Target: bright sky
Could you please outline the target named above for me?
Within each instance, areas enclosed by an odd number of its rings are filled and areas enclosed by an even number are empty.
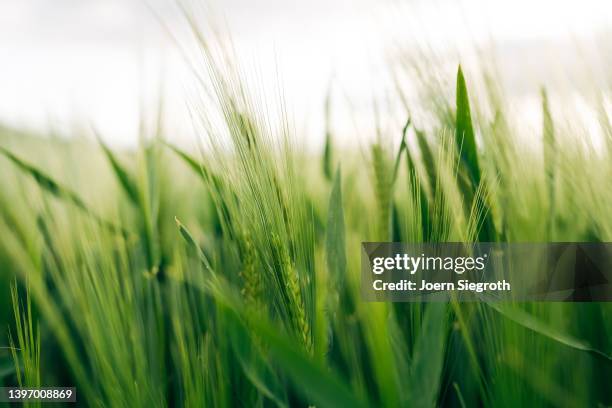
[[[549,81],[553,72],[562,76],[610,65],[585,63],[604,54],[598,47],[612,24],[612,3],[608,0],[563,1],[559,0],[267,0],[211,0],[217,15],[224,17],[240,54],[249,65],[260,69],[263,84],[279,82],[286,94],[288,107],[295,117],[297,128],[309,135],[319,134],[323,101],[329,79],[333,74],[343,94],[348,96],[357,114],[371,112],[373,96],[382,94],[389,52],[396,43],[408,48],[412,43],[426,43],[447,57],[449,66],[455,66],[458,60],[446,51],[457,46],[495,41],[511,91],[518,97],[531,98],[540,84]],[[162,77],[169,127],[185,138],[194,137],[184,104],[193,92],[192,80],[178,53],[147,6],[157,11],[173,32],[184,32],[184,22],[178,17],[172,0],[0,0],[0,121],[12,125],[44,130],[50,128],[69,129],[75,124],[92,122],[112,144],[129,145],[136,141],[140,100],[146,107],[155,105]],[[583,48],[585,54],[577,57],[573,47]],[[604,76],[604,72],[592,72],[589,76]]]

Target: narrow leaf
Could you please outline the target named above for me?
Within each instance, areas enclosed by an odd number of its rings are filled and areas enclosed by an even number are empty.
[[[495,241],[497,235],[492,216],[492,211],[484,196],[475,194],[481,182],[481,169],[479,164],[477,147],[476,143],[474,130],[471,117],[471,113],[467,88],[464,76],[460,65],[457,73],[456,96],[456,143],[460,153],[460,161],[468,176],[469,182],[466,183],[460,171],[459,178],[460,188],[462,189],[468,205],[474,205],[484,217],[478,224],[482,226],[478,232],[478,239],[482,242],[486,242]],[[472,202],[476,196],[476,203]]]
[[[235,235],[230,220],[230,212],[228,206],[228,199],[233,199],[237,200],[235,193],[229,189],[222,179],[209,168],[192,156],[172,145],[164,143],[169,148],[180,158],[204,181],[212,197],[211,203],[216,211],[217,232],[225,231],[231,237]],[[228,193],[227,197],[224,193]]]
[[[282,335],[275,329],[260,319],[253,319],[252,326],[256,333],[263,338],[270,347],[270,352],[277,363],[295,384],[297,388],[309,398],[313,405],[324,407],[363,407],[368,406],[365,402],[357,398],[348,386],[327,369],[321,366],[302,350],[295,346],[295,342]]]
[[[406,135],[412,119],[408,118],[402,131],[402,137],[398,152],[396,156],[393,174],[393,185],[397,178],[399,170],[399,166],[401,161],[401,157],[403,153],[407,148],[406,141]]]
[[[193,237],[187,228],[181,223],[179,219],[175,217],[175,221],[181,235],[187,244],[189,244],[190,248],[195,251],[199,258],[202,263],[210,273],[213,273],[213,270],[209,261],[207,257],[199,245]]]
[[[18,167],[20,170],[29,175],[35,180],[39,187],[46,191],[57,198],[67,201],[89,216],[102,226],[114,232],[128,234],[126,230],[100,217],[73,191],[57,182],[41,170],[19,158],[9,151],[0,146],[0,154],[2,154]]]
[[[445,344],[447,321],[447,304],[444,302],[435,302],[429,304],[426,309],[420,334],[415,345],[415,349],[413,355],[411,369],[411,405],[415,407],[435,407],[438,399],[443,367],[445,351]]]
[[[120,184],[132,203],[137,206],[139,205],[140,201],[138,187],[135,181],[125,168],[124,168],[115,155],[99,138],[99,142]]]
[[[392,217],[391,224],[391,238],[392,242],[402,242],[402,230],[401,226],[399,209],[397,204],[394,199],[392,204],[391,219]]]
[[[415,131],[419,148],[423,164],[427,172],[428,179],[431,195],[434,199],[436,195],[436,191],[437,175],[436,166],[433,153],[429,144],[427,140],[424,132],[420,130]]]
[[[324,407],[368,407],[369,403],[358,398],[351,388],[332,371],[315,360],[300,347],[296,347],[296,340],[274,327],[266,317],[244,306],[239,297],[231,289],[227,282],[220,279],[217,286],[210,285],[201,287],[215,297],[217,304],[225,306],[235,313],[236,317],[246,324],[252,336],[261,339],[267,346],[273,362],[280,368],[295,385],[296,389],[308,398],[310,405]]]
[[[207,172],[203,164],[190,155],[174,146],[167,143],[163,143],[185,162],[195,173],[204,178]]]
[[[345,231],[344,216],[342,203],[341,172],[339,166],[335,176],[329,203],[328,215],[325,246],[326,250],[327,264],[330,273],[337,287],[341,285],[346,272]]]
[[[467,169],[474,186],[477,186],[480,182],[480,169],[478,161],[477,145],[476,144],[474,131],[472,123],[468,93],[464,76],[460,65],[457,73],[456,96],[456,143],[460,153],[460,157],[463,164]]]
[[[178,156],[197,174],[206,182],[210,182],[215,192],[220,196],[224,186],[219,176],[213,173],[210,168],[206,167],[203,163],[197,160],[197,159],[185,152],[172,145],[165,143],[165,145],[169,148]]]
[[[325,142],[323,156],[323,174],[327,180],[332,180],[333,152],[333,145],[331,125],[331,83],[327,92],[325,103]]]
[[[460,388],[457,382],[453,382],[453,388],[454,388],[461,408],[467,408],[467,406],[464,398]]]
[[[550,326],[536,317],[519,308],[497,303],[486,303],[492,308],[505,317],[513,321],[517,324],[534,332],[573,349],[586,352],[596,357],[612,363],[612,355],[604,352],[593,347],[585,340],[578,339],[555,328]]]
[[[246,325],[237,322],[235,318],[229,321],[234,323],[229,331],[233,349],[245,375],[261,394],[275,403],[279,408],[287,408],[287,398],[285,389],[283,385],[279,380],[277,372],[275,372],[269,361],[261,351],[259,338],[255,338],[249,335],[249,331]]]
[[[422,232],[422,239],[426,242],[430,240],[431,231],[430,210],[429,200],[422,182],[418,176],[415,164],[411,154],[408,150],[406,153],[409,179],[413,189],[414,198],[418,203],[420,211],[421,226]]]
[[[386,241],[390,239],[391,218],[391,208],[393,175],[388,167],[388,158],[380,143],[372,145],[372,156],[374,175],[374,188],[376,200],[378,207],[378,218],[379,222],[378,229],[379,230],[378,239],[382,241]]]
[[[542,103],[542,123],[543,143],[544,161],[549,208],[549,212],[547,226],[547,231],[551,239],[553,238],[554,230],[555,203],[556,163],[556,148],[554,124],[550,110],[548,98],[546,91],[543,87],[541,91]]]

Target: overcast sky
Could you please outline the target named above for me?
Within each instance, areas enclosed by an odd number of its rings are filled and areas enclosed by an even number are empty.
[[[394,44],[427,43],[441,52],[463,44],[483,43],[493,39],[501,52],[510,77],[516,75],[512,90],[521,94],[521,86],[547,80],[552,66],[562,64],[565,73],[580,62],[571,46],[594,47],[612,23],[612,3],[608,0],[561,1],[557,0],[385,0],[219,0],[211,1],[217,17],[223,17],[242,56],[261,71],[262,81],[278,81],[287,94],[287,103],[300,129],[316,128],[329,78],[333,75],[358,108],[368,109],[380,79],[387,74],[386,59]],[[191,128],[184,108],[189,95],[191,80],[179,55],[150,10],[154,9],[173,32],[184,32],[185,25],[171,0],[0,0],[0,120],[10,125],[44,129],[51,127],[69,128],[71,123],[92,121],[112,143],[129,145],[135,141],[140,99],[148,106],[156,102],[161,76],[164,84],[170,126],[189,138]],[[552,59],[547,55],[552,43],[565,50]],[[522,81],[525,69],[533,71],[532,82]]]

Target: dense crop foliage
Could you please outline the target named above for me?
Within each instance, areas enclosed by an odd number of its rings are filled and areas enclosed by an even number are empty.
[[[609,382],[612,371],[612,307],[608,304],[462,304],[456,303],[402,304],[362,302],[359,290],[360,242],[365,241],[612,241],[612,150],[593,148],[576,128],[564,132],[563,123],[555,123],[549,96],[542,92],[543,126],[531,137],[544,142],[542,151],[528,144],[513,131],[514,122],[493,98],[475,101],[461,68],[456,78],[456,99],[440,110],[439,121],[427,130],[410,120],[397,133],[381,134],[362,152],[336,147],[332,129],[327,129],[324,149],[319,158],[299,150],[290,126],[282,117],[274,124],[266,115],[265,102],[251,97],[236,68],[225,66],[201,39],[214,104],[193,109],[206,146],[200,153],[181,150],[158,127],[143,136],[139,150],[119,153],[100,143],[37,139],[5,129],[0,136],[0,291],[0,321],[11,324],[10,333],[1,331],[7,347],[0,348],[0,380],[5,384],[77,386],[80,401],[92,406],[420,406],[592,406],[612,404]],[[493,120],[476,114],[474,106],[492,104]]]

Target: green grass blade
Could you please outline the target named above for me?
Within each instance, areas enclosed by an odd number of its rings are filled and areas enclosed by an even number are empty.
[[[415,345],[411,366],[411,406],[418,407],[435,407],[438,398],[443,368],[447,321],[447,304],[444,302],[436,302],[428,304],[425,314],[421,329],[421,333]]]
[[[391,226],[391,208],[393,175],[388,167],[388,160],[381,143],[372,145],[372,155],[374,175],[374,187],[376,200],[378,207],[378,235],[377,239],[381,241],[387,241],[391,238],[390,234]]]
[[[185,241],[196,254],[202,263],[209,272],[213,273],[212,266],[204,252],[187,228],[181,223],[179,219],[175,217],[175,221],[181,235]]]
[[[325,246],[328,269],[337,288],[341,287],[346,271],[346,263],[345,232],[344,215],[342,201],[342,192],[341,171],[339,166],[335,176],[329,203],[329,204]]]
[[[422,182],[418,175],[414,160],[408,150],[406,151],[407,163],[407,168],[410,182],[413,186],[411,190],[415,200],[418,204],[420,212],[420,216],[422,236],[423,241],[426,242],[430,240],[431,234],[431,228],[430,209],[429,200]]]
[[[436,194],[437,182],[437,175],[436,164],[432,150],[427,140],[426,136],[424,132],[420,130],[415,130],[417,141],[423,164],[427,173],[431,196],[435,198]]]
[[[0,154],[2,154],[18,167],[20,170],[29,175],[34,179],[40,188],[59,199],[65,200],[73,205],[96,221],[97,223],[114,232],[122,233],[125,235],[129,233],[126,230],[100,217],[73,191],[57,182],[52,178],[41,170],[23,160],[4,148],[0,146]]]
[[[505,354],[503,361],[518,378],[522,378],[527,386],[536,392],[548,402],[548,404],[541,404],[557,407],[562,407],[573,408],[588,405],[583,401],[578,400],[567,387],[556,383],[554,376],[551,376],[549,372],[543,370],[535,365],[530,364],[520,352],[516,349],[510,349]]]
[[[554,124],[551,113],[547,93],[543,87],[541,91],[542,105],[542,118],[544,150],[544,159],[547,176],[554,181],[555,146],[555,133]]]
[[[368,402],[358,398],[348,385],[329,369],[316,360],[301,347],[296,347],[297,339],[292,338],[272,325],[268,319],[250,308],[246,308],[244,304],[227,283],[221,279],[214,285],[205,285],[202,289],[214,296],[219,306],[226,307],[233,312],[240,322],[248,327],[251,336],[259,339],[265,344],[273,362],[289,377],[299,392],[308,398],[311,405],[323,407],[369,407]]]
[[[309,398],[314,405],[324,407],[365,407],[369,405],[357,398],[347,385],[326,368],[321,366],[300,348],[295,346],[295,341],[290,340],[260,319],[254,319],[253,324],[255,331],[270,347],[270,352],[277,363],[287,374],[298,388],[302,392]]]
[[[26,305],[22,305],[19,299],[16,282],[11,285],[11,294],[13,309],[17,342],[15,343],[11,334],[9,332],[9,341],[18,383],[22,387],[40,387],[41,383],[40,364],[40,331],[37,323],[34,329],[34,318],[32,314],[31,300],[29,290],[26,295]]]
[[[391,242],[402,242],[402,227],[400,219],[400,214],[398,205],[394,200],[392,204],[391,219]]]
[[[84,202],[74,193],[58,183],[39,169],[19,158],[9,151],[2,147],[0,147],[0,152],[11,161],[19,168],[33,177],[39,186],[53,195],[59,198],[65,198],[69,200],[79,207],[84,207]]]
[[[218,226],[218,231],[225,231],[230,238],[235,235],[230,218],[229,201],[236,198],[235,193],[229,189],[222,179],[209,168],[192,156],[172,145],[164,143],[167,147],[177,155],[180,159],[184,161],[186,165],[204,181],[211,195],[211,203],[214,207],[217,217],[216,221]]]
[[[142,146],[142,160],[140,163],[141,185],[139,207],[139,213],[142,219],[141,234],[144,238],[146,254],[149,268],[149,272],[155,275],[160,272],[164,262],[160,240],[160,227],[159,223],[160,213],[160,188],[162,188],[160,181],[158,159],[159,152],[157,142],[155,140],[150,144]]]
[[[201,177],[205,179],[208,173],[207,169],[203,165],[203,164],[190,155],[176,147],[168,143],[163,143],[179,157],[197,174]]]
[[[495,303],[488,303],[488,305],[502,315],[519,325],[556,342],[576,350],[583,351],[608,362],[612,362],[612,354],[606,353],[591,346],[588,342],[574,337],[550,326],[536,317],[516,307]]]
[[[547,188],[547,192],[549,203],[549,213],[547,229],[548,229],[549,238],[552,239],[554,232],[555,201],[556,165],[556,152],[555,131],[546,90],[543,87],[541,91],[542,105],[542,125],[543,141],[544,163]]]
[[[224,185],[220,177],[216,174],[209,168],[192,156],[185,152],[172,145],[165,143],[165,145],[169,148],[179,157],[197,174],[205,181],[211,183],[211,188],[217,195],[221,196]]]
[[[287,402],[286,391],[284,387],[270,363],[261,352],[261,341],[257,338],[253,338],[250,336],[246,326],[235,322],[229,331],[231,336],[232,347],[245,375],[261,394],[275,403],[280,408],[287,408]]]
[[[123,166],[113,152],[99,138],[99,143],[113,170],[122,188],[133,204],[137,206],[140,204],[140,197],[137,184],[130,174]]]
[[[477,186],[480,182],[480,171],[477,148],[472,120],[468,93],[464,75],[460,65],[457,72],[456,95],[456,143],[459,150],[460,148],[460,157],[470,176],[473,186]]]
[[[468,92],[464,76],[460,65],[457,73],[456,96],[456,143],[460,153],[460,161],[469,178],[469,183],[465,182],[462,177],[461,170],[459,175],[460,179],[459,183],[467,202],[476,206],[482,216],[481,225],[477,235],[480,242],[491,242],[496,240],[497,233],[493,220],[491,209],[485,197],[475,194],[481,182],[481,169],[479,164],[478,153],[474,130],[472,122]],[[476,202],[472,203],[475,196]]]
[[[410,158],[407,151],[406,136],[408,130],[411,124],[411,120],[409,116],[402,130],[402,136],[399,148],[395,160],[391,184],[393,190],[398,177],[402,156],[405,151],[410,165]],[[391,199],[391,214],[390,231],[391,235],[390,238],[392,242],[401,242],[402,230],[400,219],[400,215],[398,207],[392,196]]]
[[[402,137],[401,141],[395,161],[393,175],[393,185],[397,179],[400,164],[402,155],[405,150],[407,150],[406,139],[406,135],[409,127],[411,123],[411,119],[409,117],[403,128],[402,133]]]
[[[333,145],[331,125],[331,83],[327,92],[325,103],[325,142],[323,156],[322,161],[323,173],[325,177],[328,181],[332,181],[333,153]]]
[[[420,184],[419,193],[419,203],[421,222],[422,237],[424,242],[428,242],[431,240],[432,230],[432,224],[430,207],[427,196],[421,184],[420,180],[416,180],[415,182]]]
[[[467,406],[464,398],[460,388],[457,382],[453,382],[453,387],[455,391],[461,408],[467,408]]]

